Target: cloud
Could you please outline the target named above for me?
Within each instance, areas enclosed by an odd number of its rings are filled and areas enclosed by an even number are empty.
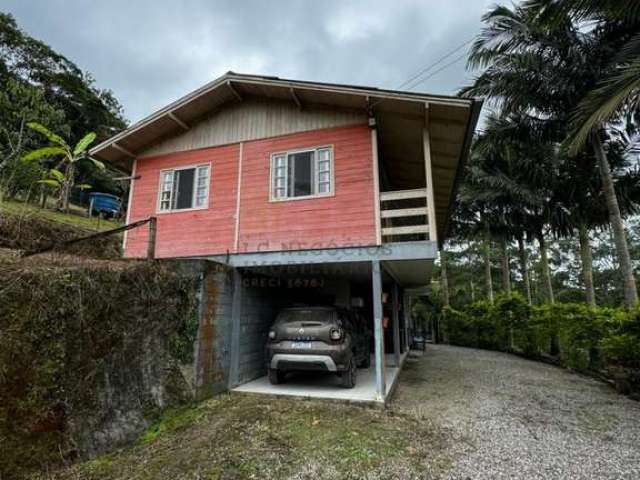
[[[258,73],[299,79],[395,88],[412,75],[475,35],[480,29],[480,17],[490,2],[482,0],[453,1],[447,0],[297,1],[219,1],[201,0],[165,2],[111,0],[107,2],[89,2],[78,0],[4,0],[2,9],[13,14],[21,27],[31,35],[46,42],[94,76],[99,87],[111,89],[123,105],[128,120],[135,121],[229,70],[245,73]],[[418,86],[415,90],[450,94],[469,81],[471,74],[465,71],[465,61],[461,59]],[[462,51],[443,62],[439,67],[457,58]]]

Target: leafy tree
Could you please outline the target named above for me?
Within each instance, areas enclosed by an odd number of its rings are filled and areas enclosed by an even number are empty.
[[[26,194],[31,191],[35,183],[42,177],[42,167],[37,164],[25,164],[21,159],[25,151],[35,148],[38,144],[38,140],[26,126],[27,122],[34,121],[49,124],[60,130],[65,130],[64,113],[60,110],[54,108],[44,100],[42,91],[19,80],[9,79],[0,93],[0,190],[5,198],[14,198],[18,193]]]
[[[68,211],[69,197],[75,182],[75,172],[78,162],[85,160],[90,161],[95,166],[102,170],[106,169],[103,163],[90,157],[87,152],[89,147],[96,137],[95,133],[91,132],[82,137],[73,148],[60,136],[52,132],[42,125],[35,122],[31,122],[26,125],[31,129],[39,133],[49,141],[49,145],[32,151],[23,157],[24,162],[30,162],[52,158],[61,158],[55,168],[50,169],[48,177],[39,182],[54,187],[59,191],[58,208],[66,212]],[[90,188],[88,184],[77,185],[78,188]]]
[[[82,138],[86,132],[96,132],[97,140],[103,140],[126,127],[121,106],[110,91],[98,89],[91,75],[82,71],[79,67],[44,43],[28,35],[19,28],[11,15],[0,12],[0,83],[3,87],[0,92],[0,183],[9,196],[31,191],[34,183],[42,178],[41,166],[48,170],[56,165],[49,161],[43,164],[22,162],[23,153],[39,146],[38,140],[26,126],[29,121],[45,125],[65,138]],[[121,189],[101,170],[78,164],[71,169],[76,178],[72,182],[88,183],[97,186],[103,191],[119,193]],[[54,180],[47,174],[49,180]]]
[[[560,23],[566,18],[571,18],[573,22],[586,28],[597,28],[622,34],[625,40],[617,52],[610,57],[606,70],[596,85],[581,101],[573,112],[572,125],[572,133],[569,140],[572,153],[577,153],[588,140],[590,134],[601,129],[603,125],[625,114],[629,108],[636,108],[640,99],[640,4],[635,0],[528,0],[524,5],[528,8],[539,11],[542,19],[550,23]]]
[[[587,30],[563,9],[564,1],[540,1],[510,8],[502,6],[495,7],[483,17],[487,25],[474,43],[469,62],[470,67],[484,69],[465,93],[487,97],[502,108],[505,113],[516,113],[530,117],[554,134],[556,141],[565,143],[571,140],[571,121],[575,106],[585,99],[611,71],[611,59],[631,38],[633,31],[627,24],[600,23]],[[597,161],[590,164],[592,169],[599,171],[609,219],[613,229],[620,269],[625,281],[625,303],[629,308],[637,304],[637,293],[619,205],[611,172],[610,156],[616,139],[611,128],[589,136],[585,152]]]
[[[94,79],[87,73],[83,73],[79,67],[62,55],[56,52],[44,43],[30,36],[18,28],[14,18],[9,14],[0,13],[0,82],[4,83],[10,79],[19,79],[35,87],[40,88],[46,101],[55,108],[63,111],[69,125],[69,134],[71,138],[78,138],[88,131],[95,131],[99,140],[107,138],[126,127],[126,123],[122,115],[122,108],[110,91],[96,88]]]

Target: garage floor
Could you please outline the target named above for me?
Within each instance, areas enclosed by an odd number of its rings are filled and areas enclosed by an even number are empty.
[[[327,399],[358,402],[367,402],[384,403],[376,399],[375,374],[375,367],[372,362],[371,368],[365,369],[358,369],[356,386],[352,389],[347,389],[340,386],[339,379],[335,374],[318,373],[314,372],[294,373],[289,375],[285,383],[280,385],[271,385],[267,377],[265,376],[241,385],[232,390],[236,392],[253,393]],[[392,393],[399,374],[400,368],[388,366],[385,368],[386,378],[387,397]],[[387,355],[387,365],[393,364],[393,355]],[[406,356],[405,353],[401,358],[401,366]]]

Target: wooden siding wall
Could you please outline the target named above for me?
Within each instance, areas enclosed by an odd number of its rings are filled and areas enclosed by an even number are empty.
[[[352,126],[323,129],[242,143],[242,173],[240,185],[240,219],[237,251],[275,251],[293,249],[311,249],[361,245],[376,245],[375,208],[373,198],[373,162],[369,127],[365,124]],[[131,222],[156,214],[160,170],[168,168],[211,162],[209,205],[207,209],[158,214],[156,256],[160,258],[221,254],[236,251],[235,232],[240,144],[223,146],[137,159],[137,173],[141,179],[135,180],[130,217]],[[330,197],[270,202],[270,157],[275,151],[333,145],[334,163],[335,194]],[[147,230],[143,227],[129,232],[125,247],[125,257],[140,257],[146,254]]]
[[[286,102],[253,98],[249,98],[241,102],[228,106],[221,110],[213,113],[202,121],[177,136],[165,139],[141,153],[142,157],[203,148],[284,135],[294,133],[341,126],[367,123],[366,115],[359,112],[322,109],[300,109],[292,102]]]
[[[267,250],[312,249],[354,245],[375,245],[376,241],[373,190],[372,154],[369,128],[365,125],[319,130],[245,143],[244,148],[241,200],[239,251],[243,252]],[[331,197],[269,202],[270,154],[276,152],[332,144],[334,155],[335,195]]]
[[[136,173],[141,177],[135,181],[130,216],[131,223],[157,214],[157,235],[156,254],[157,258],[178,257],[216,253],[223,253],[233,248],[235,229],[234,217],[235,213],[239,149],[239,144],[210,149],[198,150],[136,160]],[[206,163],[211,163],[208,208],[206,209],[156,214],[160,170],[170,168]],[[125,247],[125,257],[140,257],[145,255],[148,233],[146,226],[128,232]]]

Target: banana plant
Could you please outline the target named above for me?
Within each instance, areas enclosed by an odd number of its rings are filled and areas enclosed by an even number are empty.
[[[73,148],[60,136],[52,132],[44,126],[36,122],[29,122],[27,126],[49,140],[49,145],[37,149],[30,152],[23,157],[23,161],[29,162],[34,161],[40,161],[45,159],[59,157],[60,159],[56,166],[48,171],[48,177],[38,182],[44,185],[48,185],[57,189],[59,193],[58,202],[58,208],[65,212],[68,211],[69,198],[71,191],[74,187],[83,189],[91,187],[85,184],[75,186],[75,170],[79,161],[89,161],[99,169],[104,170],[105,166],[102,162],[90,157],[88,153],[89,146],[94,142],[96,136],[95,132],[90,132],[77,142]]]
[[[45,173],[44,178],[38,181],[37,183],[51,187],[56,191],[60,191],[64,185],[65,177],[64,173],[54,167]],[[72,187],[78,189],[83,190],[91,188],[91,184],[77,184]]]

